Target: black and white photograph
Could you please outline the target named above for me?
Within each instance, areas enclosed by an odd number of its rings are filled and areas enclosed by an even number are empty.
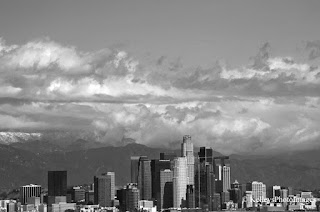
[[[246,212],[313,212],[320,211],[320,0],[50,0],[0,0],[0,212],[208,212],[213,211]]]

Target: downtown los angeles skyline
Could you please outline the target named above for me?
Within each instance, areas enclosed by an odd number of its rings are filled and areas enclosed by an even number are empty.
[[[204,1],[197,4],[190,1],[160,2],[138,1],[134,3],[121,1],[98,1],[94,3],[82,1],[65,1],[45,2],[32,0],[27,2],[2,1],[0,5],[0,131],[33,132],[61,131],[74,133],[76,138],[81,137],[96,141],[115,144],[125,138],[135,139],[137,143],[158,147],[169,147],[187,133],[192,135],[195,146],[210,146],[224,154],[241,153],[258,153],[319,148],[320,100],[320,31],[317,27],[320,14],[317,12],[320,5],[319,1],[307,1],[256,2],[252,1],[230,2]]]

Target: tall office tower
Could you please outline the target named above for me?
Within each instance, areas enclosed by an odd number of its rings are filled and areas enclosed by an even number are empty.
[[[195,169],[196,167],[195,180],[195,186],[196,198],[195,196],[196,203],[196,207],[202,208],[203,206],[203,204],[207,204],[206,199],[207,201],[207,181],[206,168],[206,164],[205,162],[199,163],[199,161],[197,158]]]
[[[205,182],[206,187],[205,188],[205,192],[206,198],[205,203],[208,204],[208,208],[210,211],[214,210],[214,203],[215,185],[215,177],[214,172],[213,165],[209,163],[204,163],[205,165],[205,171],[206,175]]]
[[[202,151],[198,153],[198,157],[196,161],[195,186],[195,193],[196,207],[202,207],[200,208],[208,207],[209,210],[213,210],[214,206],[214,195],[216,192],[216,184],[215,177],[214,168],[211,157],[212,153],[210,149],[204,147],[200,149]],[[206,157],[206,152],[210,154],[207,154],[208,157]],[[200,156],[201,157],[201,161],[203,162],[200,162]]]
[[[266,197],[266,186],[265,184],[261,182],[254,181],[250,184],[252,184],[252,191],[251,189],[252,193],[252,197],[254,200],[263,199],[261,198],[265,199]]]
[[[190,135],[186,135],[184,136],[183,137],[183,141],[181,145],[181,157],[185,157],[187,158],[188,174],[188,180],[189,178],[188,184],[190,185],[194,185],[194,174],[195,176],[194,169],[194,162],[195,160],[194,155],[193,144],[191,141],[191,137]]]
[[[157,200],[157,202],[160,201],[160,171],[162,170],[169,169],[171,168],[171,164],[170,160],[161,160],[153,159],[155,160],[151,160],[151,167],[152,185],[152,198]],[[160,205],[156,204],[158,207],[157,206],[158,210]]]
[[[26,204],[27,203],[29,198],[34,197],[40,197],[41,195],[41,185],[37,185],[31,184],[29,185],[21,186],[20,189],[20,201],[22,205]]]
[[[115,193],[115,176],[114,172],[108,172],[98,176],[94,176],[94,204],[98,204],[103,207],[109,207],[113,206],[113,204]]]
[[[200,151],[198,153],[199,158],[200,162],[207,162],[213,164],[214,160],[214,156],[213,149],[209,147],[200,147]]]
[[[215,157],[214,160],[215,171],[216,185],[216,191],[219,193],[228,191],[230,188],[230,164],[229,157],[227,156],[223,156],[219,157]]]
[[[200,167],[199,156],[195,158],[195,176],[194,178],[195,182],[194,186],[195,194],[195,207],[200,207]]]
[[[230,188],[230,166],[223,166],[222,169],[222,173],[223,179],[222,177],[223,187],[223,192],[227,192]]]
[[[138,174],[139,162],[140,156],[132,156],[131,159],[131,183],[138,183]]]
[[[165,152],[167,153],[160,153],[160,160],[168,160],[173,161],[175,157],[176,158],[177,157],[176,153],[169,153]]]
[[[178,208],[179,208],[183,207],[186,200],[186,194],[188,181],[188,174],[187,157],[178,157],[174,159],[173,176],[173,207]]]
[[[173,177],[173,171],[170,170],[170,169],[160,170],[160,199],[158,200],[157,209],[159,210],[173,207],[173,181],[172,183]]]
[[[193,185],[187,185],[186,201],[186,207],[189,208],[195,208],[195,193]]]
[[[141,156],[139,160],[139,164],[138,183],[138,188],[140,191],[140,200],[150,200],[152,196],[152,185],[151,166],[151,161],[145,156]]]
[[[48,196],[66,196],[67,194],[67,171],[48,171]]]
[[[213,149],[209,147],[200,147],[200,151],[198,153],[198,158],[194,161],[196,161],[195,185],[196,199],[196,206],[199,207],[204,207],[204,205],[208,205],[210,211],[213,207],[213,202],[215,190],[214,166],[213,168],[214,160],[214,158]]]

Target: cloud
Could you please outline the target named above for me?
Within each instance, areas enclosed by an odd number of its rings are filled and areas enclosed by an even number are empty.
[[[15,87],[11,86],[12,85],[6,86],[2,85],[1,87],[0,85],[0,96],[4,97],[7,96],[13,96],[20,92],[23,89]]]
[[[317,41],[308,41],[306,44],[306,48],[309,52],[309,58],[310,60],[314,60],[320,57],[320,42],[319,40]]]
[[[20,70],[33,69],[29,71],[32,71],[44,69],[54,68],[55,66],[62,71],[71,72],[77,68],[77,72],[86,70],[90,69],[90,64],[86,63],[88,58],[84,55],[76,52],[75,48],[69,47],[64,47],[54,42],[47,40],[38,40],[36,41],[32,41],[24,45],[18,47],[16,46],[2,47],[6,50],[1,59],[1,64],[5,67],[11,69]]]
[[[0,124],[2,129],[13,130],[19,130],[42,129],[48,126],[44,123],[34,121],[25,116],[18,116],[16,117],[3,114],[0,114]]]
[[[231,67],[219,61],[211,68],[193,67],[185,67],[179,58],[174,59],[163,56],[159,58],[138,58],[122,49],[103,49],[91,52],[83,52],[74,47],[63,45],[46,38],[31,41],[22,45],[7,45],[2,38],[0,42],[0,104],[1,130],[43,132],[45,138],[58,137],[53,131],[65,132],[67,137],[82,138],[116,145],[126,138],[133,138],[136,142],[152,146],[168,147],[176,142],[185,134],[191,134],[196,146],[210,146],[224,153],[267,152],[279,148],[285,150],[289,144],[291,149],[303,148],[311,148],[318,145],[320,117],[319,111],[320,101],[320,71],[317,64],[297,60],[289,55],[272,56],[270,43],[264,44],[248,64],[236,67]],[[317,48],[316,44],[310,43],[308,48]]]

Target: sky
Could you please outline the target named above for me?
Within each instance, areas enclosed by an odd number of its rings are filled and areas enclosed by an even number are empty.
[[[138,143],[154,147],[171,147],[180,142],[183,135],[190,134],[196,146],[209,146],[225,154],[269,153],[283,151],[319,148],[320,128],[320,68],[320,42],[319,13],[320,1],[272,1],[190,1],[186,0],[166,1],[112,1],[58,0],[54,1],[32,0],[26,1],[2,0],[0,7],[0,131],[6,131],[47,133],[53,131],[117,146],[125,138],[132,138]]]

